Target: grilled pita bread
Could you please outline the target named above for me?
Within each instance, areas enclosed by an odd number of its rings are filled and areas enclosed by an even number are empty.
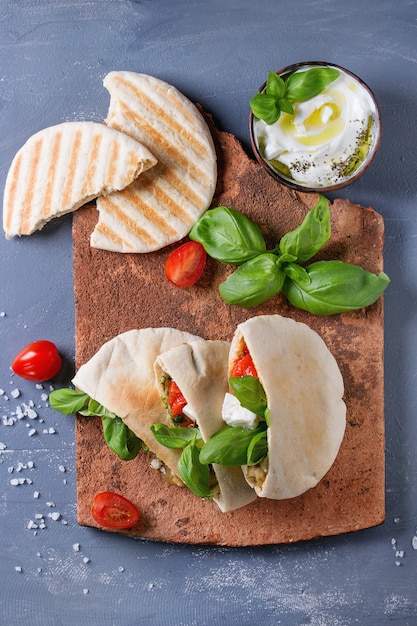
[[[156,442],[149,427],[154,423],[163,421],[167,413],[161,401],[161,394],[155,380],[154,365],[156,357],[163,352],[186,341],[205,341],[199,337],[173,328],[146,328],[130,330],[117,336],[105,343],[91,359],[80,367],[72,382],[78,388],[122,419],[127,426],[142,440],[175,475],[177,471],[177,460],[173,458],[170,450]]]
[[[29,235],[41,228],[53,218],[73,211],[100,194],[107,194],[126,187],[140,174],[156,164],[156,159],[146,147],[127,135],[102,124],[91,122],[66,122],[42,130],[30,137],[14,158],[6,179],[3,210],[3,226],[7,238],[23,235]]]
[[[242,354],[243,344],[247,346],[266,394],[270,416],[270,423],[267,433],[269,455],[258,466],[243,468],[246,479],[259,496],[272,499],[283,499],[295,497],[315,486],[329,470],[335,460],[344,435],[346,422],[346,408],[343,399],[344,389],[342,377],[336,361],[319,335],[305,324],[277,315],[266,315],[251,318],[238,325],[231,344],[229,363],[230,372],[233,362]]]
[[[150,252],[175,242],[187,235],[196,221],[210,205],[215,189],[217,177],[216,154],[210,130],[196,106],[174,87],[156,77],[125,71],[108,73],[103,83],[110,93],[110,105],[106,121],[107,125],[130,135],[147,147],[158,160],[158,164],[125,189],[98,199],[99,220],[90,240],[91,247],[121,252]]]
[[[176,382],[185,398],[199,428],[203,441],[207,441],[213,434],[223,426],[221,411],[224,396],[228,388],[227,376],[230,342],[214,341],[186,342],[159,355],[155,362],[155,369],[156,379],[162,396],[167,393],[165,383],[167,375]],[[231,511],[246,505],[256,499],[256,493],[246,482],[240,467],[225,467],[213,464],[213,470],[218,482],[219,493],[213,498],[222,512]],[[163,423],[170,425],[171,419],[167,412]],[[173,456],[178,460],[180,451],[172,450]]]

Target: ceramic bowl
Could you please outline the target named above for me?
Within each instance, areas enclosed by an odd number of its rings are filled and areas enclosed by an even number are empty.
[[[302,142],[317,141],[314,137],[310,137],[310,130],[314,128],[314,123],[307,127],[304,123],[295,125],[295,121],[299,119],[298,106],[301,113],[301,107],[294,102],[296,117],[282,112],[280,119],[275,124],[282,123],[281,136],[285,140],[286,128],[292,136],[294,128],[302,128],[307,133],[305,138],[297,132],[297,145],[288,145],[286,154],[287,166],[277,160],[271,161],[266,158],[263,146],[265,142],[265,123],[256,118],[251,110],[249,124],[250,138],[252,149],[257,160],[270,174],[280,182],[299,191],[330,192],[351,184],[357,180],[371,164],[380,145],[381,129],[380,112],[374,95],[364,81],[348,70],[338,65],[324,62],[302,62],[285,67],[275,72],[285,80],[292,73],[315,67],[332,67],[340,72],[339,77],[322,92],[323,98],[310,100],[308,106],[313,107],[313,100],[317,106],[322,102],[321,108],[316,108],[315,116],[322,115],[325,107],[333,125],[330,129],[329,123],[320,121],[320,132],[325,133],[331,130],[331,140],[320,143],[321,156],[316,145],[300,146]],[[342,120],[342,114],[349,115],[353,118],[359,102],[366,106],[368,125],[360,132],[356,126],[355,141],[347,142],[342,156],[340,149],[341,136],[333,136],[333,129],[347,124],[346,120]],[[340,104],[344,101],[344,108],[331,104],[336,101]],[[266,81],[257,92],[262,93],[266,87]],[[335,152],[335,144],[339,144],[339,153]],[[347,150],[351,150],[351,156],[346,156]],[[325,166],[322,159],[327,159]],[[336,85],[344,85],[342,89]],[[310,113],[309,120],[313,119]]]

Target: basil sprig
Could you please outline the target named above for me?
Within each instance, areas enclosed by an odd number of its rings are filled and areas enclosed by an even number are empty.
[[[317,67],[305,71],[292,73],[287,78],[283,78],[275,73],[269,72],[265,87],[261,93],[257,93],[250,101],[250,106],[253,113],[256,117],[263,120],[268,125],[274,124],[279,118],[282,111],[290,114],[294,114],[293,102],[309,100],[323,91],[327,85],[334,81],[341,74],[338,70],[328,67]]]
[[[155,438],[160,444],[173,449],[183,449],[177,464],[178,473],[188,488],[196,495],[203,498],[211,498],[215,494],[211,483],[211,473],[208,465],[202,464],[199,457],[203,442],[198,428],[189,428],[176,426],[170,427],[161,423],[156,423],[151,426],[151,430]]]
[[[219,287],[219,292],[224,301],[230,304],[249,308],[257,306],[282,291],[292,305],[318,315],[327,315],[359,309],[374,303],[383,293],[390,281],[384,271],[377,275],[367,271],[360,267],[338,261],[321,261],[304,266],[321,249],[331,236],[331,228],[329,204],[324,196],[320,195],[317,204],[308,212],[300,225],[283,236],[279,243],[270,251],[266,249],[266,243],[258,226],[248,218],[236,210],[221,206],[206,211],[191,230],[189,237],[203,245],[209,255],[224,263],[238,266]]]
[[[90,398],[88,394],[72,388],[63,388],[54,390],[50,393],[49,398],[50,406],[56,410],[66,415],[71,415],[77,413],[84,416],[94,416],[101,417],[104,439],[111,450],[116,453],[119,458],[126,461],[134,459],[143,447],[143,443],[126,425],[121,418],[109,411],[95,400]]]

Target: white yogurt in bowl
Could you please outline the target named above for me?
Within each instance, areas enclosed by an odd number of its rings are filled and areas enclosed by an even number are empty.
[[[380,142],[380,120],[378,107],[371,91],[358,77],[343,68],[331,64],[315,63],[304,63],[286,68],[277,73],[284,79],[294,72],[305,71],[313,67],[324,66],[339,70],[339,76],[318,94],[307,101],[293,102],[294,114],[282,112],[278,120],[272,124],[268,124],[251,113],[250,126],[252,147],[258,160],[267,167],[268,171],[282,182],[292,187],[306,191],[333,190],[349,184],[358,178],[371,162]]]

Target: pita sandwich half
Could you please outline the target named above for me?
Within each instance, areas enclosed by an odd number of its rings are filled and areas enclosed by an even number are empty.
[[[229,361],[229,376],[234,363],[243,353],[246,347],[251,357],[266,396],[269,413],[269,425],[267,429],[268,454],[258,465],[243,467],[246,479],[260,497],[275,499],[293,498],[315,486],[326,474],[336,459],[344,435],[346,423],[346,407],[343,400],[344,388],[342,376],[335,359],[320,336],[307,325],[279,315],[265,315],[251,318],[238,325],[232,340]]]
[[[147,147],[158,160],[158,165],[124,190],[98,199],[99,220],[89,242],[92,247],[121,252],[151,252],[178,241],[188,234],[195,222],[210,205],[215,189],[217,178],[217,165],[215,149],[210,131],[202,115],[194,104],[172,85],[152,76],[126,71],[115,71],[108,74],[103,82],[110,94],[110,103],[106,124],[133,137]]]
[[[12,162],[6,180],[3,207],[3,226],[7,238],[24,235],[29,235],[40,229],[53,218],[72,212],[99,195],[122,189],[127,186],[143,172],[156,165],[157,160],[147,148],[131,137],[105,125],[93,122],[66,122],[42,130],[30,137],[17,153]]]
[[[72,382],[80,390],[84,392],[118,417],[135,433],[174,474],[178,471],[169,450],[156,442],[151,432],[151,425],[162,420],[165,416],[165,410],[161,400],[160,390],[156,385],[154,369],[155,360],[159,354],[186,341],[204,341],[202,338],[180,330],[162,327],[130,330],[117,336],[105,343],[91,359],[80,367]]]
[[[208,340],[184,343],[159,355],[155,363],[155,371],[157,383],[168,407],[168,386],[170,381],[174,381],[187,403],[184,412],[195,422],[204,443],[223,425],[221,413],[224,396],[228,388],[227,374],[230,343],[223,341]],[[240,467],[226,467],[214,464],[212,468],[217,484],[213,499],[222,512],[231,511],[244,506],[256,499],[256,493],[246,482]],[[169,426],[175,425],[171,413],[167,407],[164,423]],[[178,461],[180,452],[172,449],[173,457]],[[193,425],[187,428],[194,430]]]

